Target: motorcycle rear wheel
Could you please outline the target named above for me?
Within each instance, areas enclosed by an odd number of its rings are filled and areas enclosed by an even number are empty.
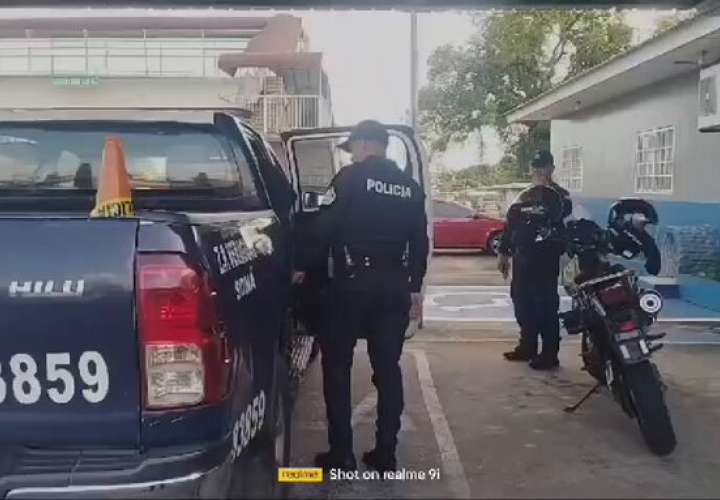
[[[667,455],[675,449],[677,442],[674,430],[664,398],[663,389],[654,367],[648,360],[638,364],[625,366],[623,377],[635,409],[636,417],[642,434],[647,445],[654,454],[661,456]]]

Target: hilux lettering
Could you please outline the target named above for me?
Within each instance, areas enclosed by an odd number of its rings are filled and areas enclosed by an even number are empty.
[[[25,297],[26,298],[51,297],[79,297],[83,295],[84,291],[84,280],[66,280],[62,282],[57,282],[50,279],[45,281],[12,281],[9,286],[9,296],[13,298]]]

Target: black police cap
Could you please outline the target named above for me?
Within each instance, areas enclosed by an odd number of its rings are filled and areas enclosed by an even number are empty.
[[[365,120],[358,123],[352,130],[349,139],[338,146],[341,149],[350,152],[350,144],[356,140],[361,140],[377,142],[386,146],[389,141],[389,135],[384,125],[377,121],[373,120]]]
[[[538,150],[531,161],[531,168],[543,168],[554,164],[554,160],[553,156],[549,151],[545,150]]]

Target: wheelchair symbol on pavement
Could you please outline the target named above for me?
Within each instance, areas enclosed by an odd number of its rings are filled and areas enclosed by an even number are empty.
[[[475,291],[463,291],[459,292],[449,292],[433,293],[426,296],[426,306],[435,307],[445,312],[455,312],[491,308],[496,308],[505,309],[512,306],[512,301],[509,293],[505,292]]]

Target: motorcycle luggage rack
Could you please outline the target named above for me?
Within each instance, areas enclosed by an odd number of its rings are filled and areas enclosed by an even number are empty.
[[[591,287],[609,281],[615,280],[620,278],[632,276],[634,273],[630,270],[625,270],[620,272],[611,274],[597,278],[586,281],[579,285],[578,284],[578,289],[583,289]]]

